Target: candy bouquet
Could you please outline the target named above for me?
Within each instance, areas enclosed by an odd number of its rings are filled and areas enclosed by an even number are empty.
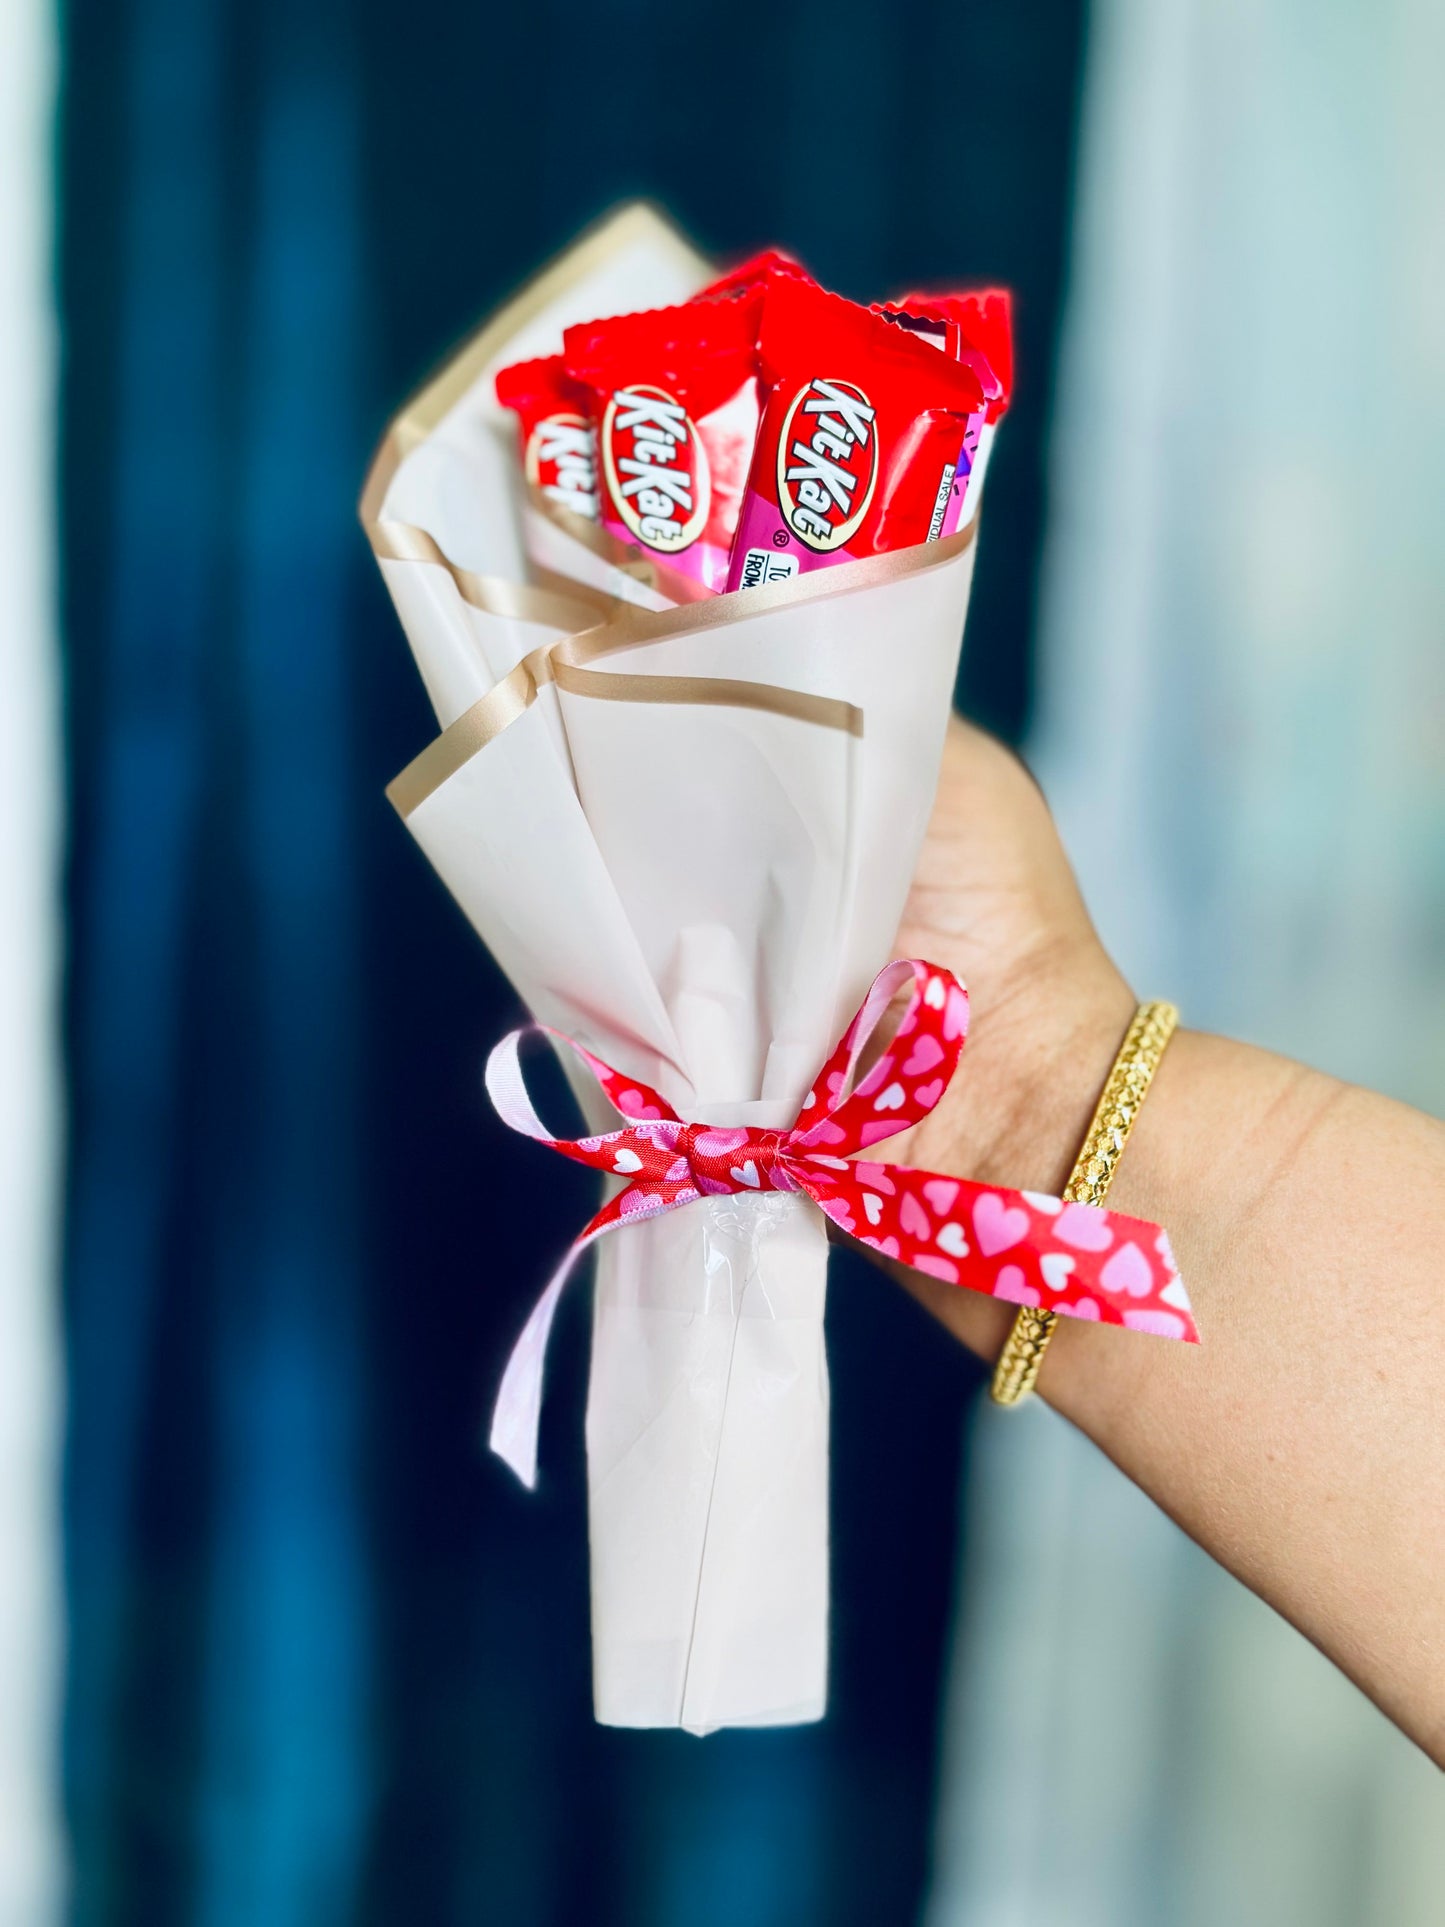
[[[940,1278],[1047,1308],[1193,1336],[1165,1239],[1140,1225],[1112,1285],[1098,1238],[1068,1242],[1070,1205],[876,1164],[865,1154],[936,1104],[963,1044],[968,1001],[945,971],[887,962],[933,797],[970,587],[983,475],[1012,377],[1007,298],[999,293],[908,296],[867,309],[826,292],[789,256],[765,253],[720,278],[654,211],[634,206],[592,231],[511,301],[394,421],[369,473],[361,513],[442,730],[389,789],[394,805],[533,1015],[561,1044],[591,1136],[564,1145],[549,1134],[527,1100],[515,1038],[494,1052],[487,1083],[505,1120],[608,1175],[604,1206],[543,1293],[510,1361],[493,1418],[492,1446],[532,1484],[546,1335],[577,1250],[598,1239],[587,1433],[595,1711],[602,1722],[692,1729],[810,1721],[825,1708],[828,1604],[828,1379],[823,1340],[827,1221]],[[893,993],[911,983],[914,997],[893,1042],[860,1082],[858,1056]],[[564,1234],[538,1224],[539,1263]]]

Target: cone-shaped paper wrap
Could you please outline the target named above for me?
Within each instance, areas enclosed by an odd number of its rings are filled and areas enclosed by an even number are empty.
[[[444,731],[390,787],[412,832],[536,1017],[657,1090],[687,1119],[783,1128],[890,949],[933,796],[972,571],[972,534],[684,607],[661,607],[660,582],[576,531],[544,523],[524,500],[491,376],[503,362],[553,351],[572,320],[680,300],[706,280],[708,269],[651,211],[634,207],[591,233],[485,329],[391,427],[366,488],[362,513]],[[798,1722],[820,1717],[826,1700],[828,1379],[822,1340],[826,1246],[822,1216],[800,1196],[717,1197],[617,1232],[599,1247],[588,1424],[595,1711],[608,1724],[690,1728]],[[531,1479],[541,1355],[555,1291],[534,1316],[498,1413],[493,1443]],[[595,1130],[617,1123],[594,1086],[584,1100]],[[537,1267],[560,1255],[569,1227],[547,1227]]]

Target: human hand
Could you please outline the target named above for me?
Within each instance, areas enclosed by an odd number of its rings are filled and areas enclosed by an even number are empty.
[[[1096,936],[1044,797],[1020,760],[994,739],[956,717],[949,724],[935,805],[897,940],[897,955],[926,958],[951,968],[970,991],[970,1028],[961,1068],[933,1114],[888,1147],[893,1161],[1018,1187],[1057,1193],[1067,1178],[1105,1078],[1136,1005],[1133,995]],[[959,1336],[989,1357],[996,1353],[1010,1322],[1008,1308],[897,1266],[889,1269]]]
[[[1020,1187],[1055,1190],[1067,1175],[1107,1071],[1134,1009],[1133,994],[1096,936],[1044,798],[1022,762],[994,739],[956,717],[949,724],[935,806],[898,936],[896,953],[945,964],[965,983],[970,995],[970,1032],[960,1072],[933,1115],[893,1145],[897,1159]]]

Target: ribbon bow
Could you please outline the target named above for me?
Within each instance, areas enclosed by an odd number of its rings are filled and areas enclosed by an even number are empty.
[[[486,1068],[486,1090],[507,1125],[578,1162],[629,1180],[589,1221],[539,1300],[509,1359],[494,1413],[490,1443],[528,1486],[534,1485],[543,1357],[556,1305],[576,1258],[591,1241],[620,1225],[678,1208],[709,1195],[783,1190],[807,1195],[834,1224],[882,1254],[936,1278],[1020,1305],[1197,1343],[1198,1334],[1165,1232],[1154,1224],[1097,1207],[856,1156],[918,1122],[935,1108],[957,1068],[967,1034],[968,993],[950,971],[912,959],[884,967],[788,1129],[724,1128],[682,1121],[659,1094],[544,1026],[514,1031],[495,1045]],[[573,1140],[554,1139],[541,1124],[524,1086],[518,1045],[534,1029],[574,1049],[628,1124],[615,1131]],[[912,999],[891,1043],[855,1089],[851,1087],[860,1059],[896,990],[911,977]]]

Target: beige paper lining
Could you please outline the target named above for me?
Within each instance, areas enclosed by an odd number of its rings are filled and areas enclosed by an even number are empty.
[[[463,600],[476,609],[502,617],[540,623],[574,632],[610,615],[615,599],[586,585],[552,573],[545,585],[517,584],[504,577],[480,574],[455,564],[427,532],[410,524],[382,521],[367,530],[377,560],[430,564],[442,568],[450,577]]]
[[[864,732],[863,710],[846,701],[741,679],[651,675],[625,675],[586,669],[570,663],[554,650],[551,675],[558,688],[583,697],[639,703],[710,705],[756,709],[843,731],[861,739]]]
[[[946,540],[881,555],[682,608],[653,612],[622,604],[605,623],[538,648],[435,739],[390,783],[385,794],[404,818],[529,707],[548,680],[581,695],[640,702],[702,702],[771,709],[777,713],[862,735],[863,715],[853,704],[783,687],[725,679],[636,675],[588,670],[587,663],[666,637],[721,626],[787,603],[824,599],[947,564],[971,546],[976,537],[977,519]]]
[[[638,703],[701,704],[758,709],[863,737],[864,712],[843,700],[740,679],[622,674],[589,669],[563,655],[567,643],[584,640],[580,636],[544,646],[533,652],[435,739],[386,788],[387,799],[404,819],[529,708],[548,681],[579,697]]]

